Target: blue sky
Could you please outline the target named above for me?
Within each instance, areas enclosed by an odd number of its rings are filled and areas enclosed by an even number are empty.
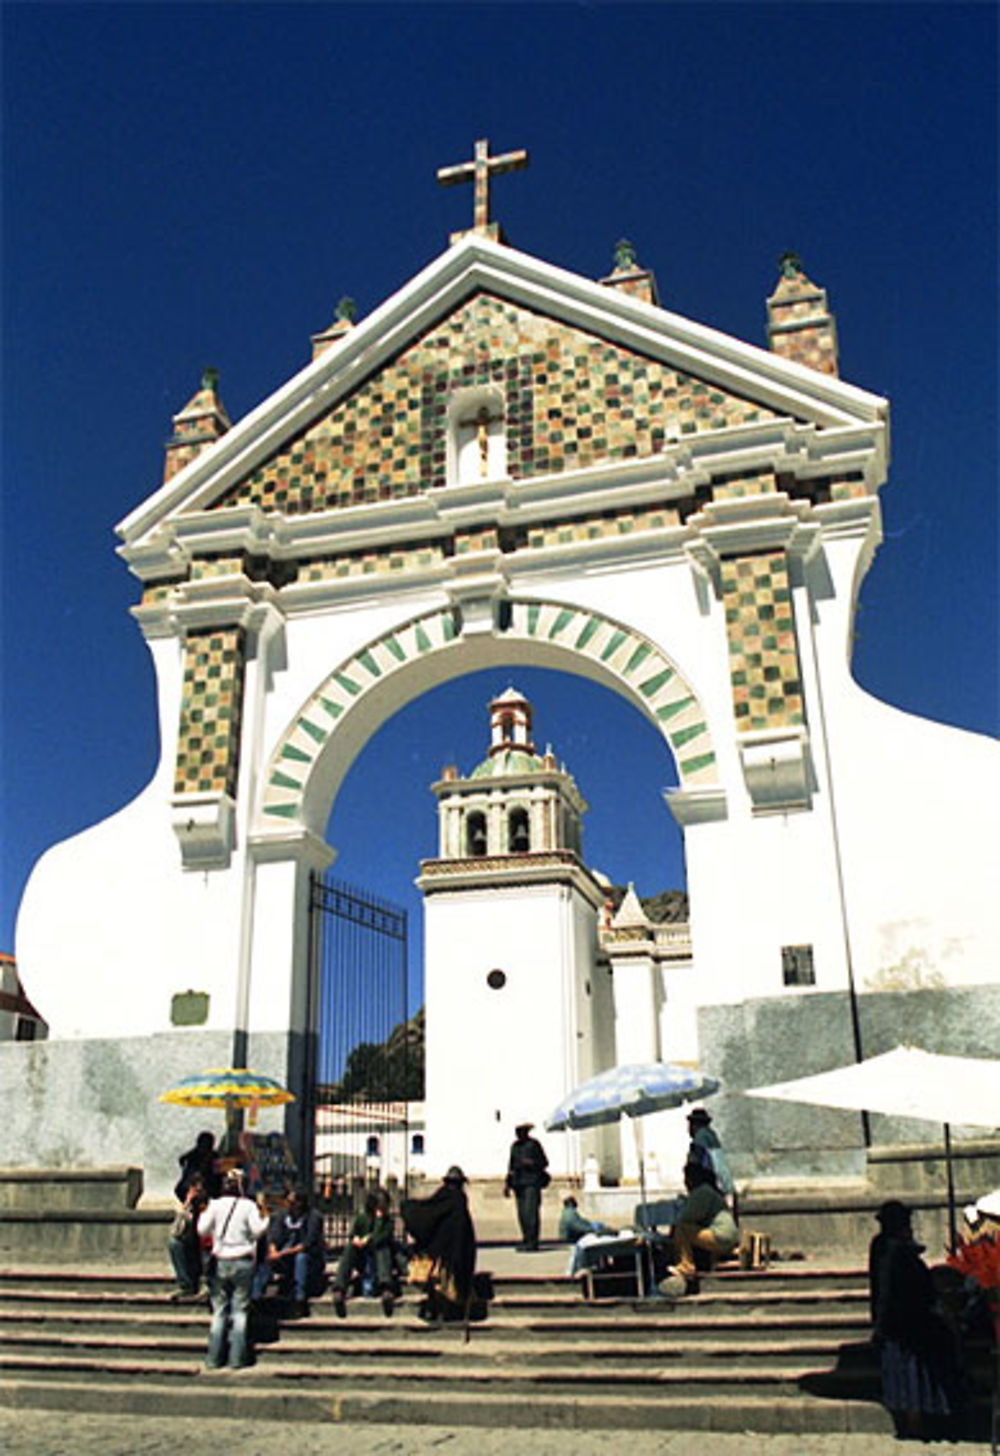
[[[608,272],[616,239],[629,236],[672,310],[760,344],[780,252],[792,247],[829,292],[839,323],[842,377],[892,399],[893,464],[883,500],[886,540],[863,587],[855,670],[865,688],[899,707],[982,732],[997,732],[997,13],[993,5],[309,5],[8,4],[3,9],[3,377],[0,767],[3,793],[0,949],[12,949],[16,906],[32,863],[46,847],[115,811],[146,783],[158,755],[152,666],[129,612],[139,588],[115,554],[114,524],[158,486],[169,419],[193,393],[205,363],[217,365],[230,417],[239,418],[298,369],[344,293],[366,314],[446,246],[448,232],[470,221],[471,190],[437,188],[435,169],[470,157],[474,138],[531,150],[530,170],[496,183],[496,211],[516,247],[593,278]],[[485,745],[485,703],[510,675],[489,674],[443,687],[398,715],[357,760],[333,813],[342,874],[416,910],[415,860],[434,849],[434,802],[426,787],[449,758],[469,769]],[[681,844],[661,801],[674,772],[657,737],[629,708],[587,683],[521,671],[513,679],[535,699],[540,740],[551,740],[589,798],[588,856],[615,879],[634,878],[644,893],[682,881]],[[393,823],[384,821],[385,785],[393,795]]]

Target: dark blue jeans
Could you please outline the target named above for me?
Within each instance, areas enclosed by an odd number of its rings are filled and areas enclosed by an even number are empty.
[[[168,1251],[179,1288],[182,1292],[193,1294],[198,1291],[202,1274],[201,1248],[197,1241],[171,1236],[168,1242]]]
[[[293,1298],[300,1303],[317,1296],[323,1292],[325,1277],[324,1269],[315,1256],[311,1257],[308,1251],[304,1250],[294,1255],[273,1262],[261,1261],[254,1275],[252,1287],[252,1298],[261,1299],[271,1280],[276,1278],[282,1295],[291,1292]]]

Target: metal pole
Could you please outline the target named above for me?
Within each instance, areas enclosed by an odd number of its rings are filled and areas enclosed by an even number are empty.
[[[944,1144],[946,1163],[948,1202],[949,1250],[953,1255],[957,1247],[957,1230],[953,1168],[950,1129],[950,1124],[944,1123]]]

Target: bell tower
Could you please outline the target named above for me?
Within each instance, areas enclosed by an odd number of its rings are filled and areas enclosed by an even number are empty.
[[[449,765],[433,788],[438,807],[438,857],[422,862],[418,885],[424,894],[428,1167],[440,1172],[456,1161],[472,1176],[502,1177],[515,1124],[530,1120],[539,1125],[569,1087],[614,1060],[611,976],[597,958],[597,918],[605,892],[582,859],[582,822],[587,806],[571,774],[549,748],[539,755],[532,737],[533,715],[530,702],[511,686],[488,704],[490,739],[486,757],[466,777]],[[571,1172],[582,1155],[576,1138],[548,1138],[547,1149],[554,1170]]]

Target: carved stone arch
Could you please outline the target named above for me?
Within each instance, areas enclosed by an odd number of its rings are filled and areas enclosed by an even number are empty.
[[[503,631],[462,635],[460,618],[450,606],[420,615],[370,641],[330,672],[287,726],[268,763],[255,824],[255,838],[279,838],[290,830],[303,829],[322,835],[340,781],[374,730],[402,705],[450,678],[483,668],[519,664],[575,672],[609,686],[634,705],[656,726],[675,757],[681,794],[713,800],[722,798],[715,750],[706,714],[691,684],[664,651],[643,634],[587,608],[553,602],[516,600],[510,601]]]

